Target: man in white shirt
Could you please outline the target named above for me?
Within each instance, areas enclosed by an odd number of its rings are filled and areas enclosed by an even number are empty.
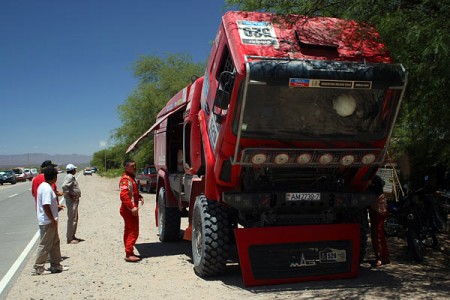
[[[59,273],[68,269],[61,265],[60,241],[58,233],[58,200],[56,195],[52,188],[52,184],[56,183],[58,174],[56,168],[44,168],[43,173],[46,181],[39,185],[37,192],[37,217],[40,230],[41,241],[37,249],[37,253],[32,275],[41,275],[46,273],[44,266],[47,260],[47,257],[50,256],[50,267],[48,271],[52,273]]]

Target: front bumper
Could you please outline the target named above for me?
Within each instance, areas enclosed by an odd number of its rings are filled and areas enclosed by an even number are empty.
[[[272,210],[270,211],[290,212],[310,210],[327,210],[353,208],[363,208],[373,204],[376,198],[374,194],[369,192],[359,193],[329,192],[294,193],[281,192],[273,193],[252,193],[224,192],[222,199],[226,204],[242,212],[253,212],[258,211],[262,212]],[[301,194],[314,194],[315,197],[307,200],[304,198],[296,196]]]

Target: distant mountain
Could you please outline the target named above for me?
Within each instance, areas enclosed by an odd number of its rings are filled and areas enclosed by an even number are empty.
[[[54,164],[65,165],[69,163],[72,163],[78,166],[85,166],[89,165],[92,159],[92,155],[80,155],[76,154],[64,155],[55,154],[57,155],[52,155],[41,153],[29,153],[31,154],[8,155],[0,155],[0,168],[15,167],[25,167],[30,166],[39,167],[43,161],[47,160],[51,160]]]

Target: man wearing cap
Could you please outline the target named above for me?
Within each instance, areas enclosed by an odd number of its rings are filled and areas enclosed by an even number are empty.
[[[51,162],[53,161],[49,160],[45,160],[41,165],[40,170],[40,174],[39,174],[33,179],[32,184],[32,194],[35,200],[35,207],[37,203],[37,192],[38,188],[41,183],[45,182],[45,178],[43,173],[44,169],[49,167],[54,168],[58,165],[55,164]],[[52,185],[51,186],[57,197],[59,197],[63,195],[63,193],[57,190],[57,188],[56,183],[52,183]],[[58,202],[58,209],[61,210],[64,206],[59,205],[59,200]]]
[[[43,174],[45,181],[39,185],[37,192],[37,217],[41,239],[37,248],[36,257],[32,273],[32,275],[41,275],[49,273],[47,272],[58,273],[69,269],[61,264],[60,239],[58,233],[58,206],[57,197],[52,188],[52,184],[56,183],[58,173],[56,169],[52,167],[47,167],[43,169]],[[48,257],[50,258],[50,267],[47,271],[44,267]]]
[[[75,235],[77,230],[78,218],[78,211],[79,199],[81,196],[81,192],[75,177],[77,167],[72,164],[67,164],[66,169],[67,175],[62,185],[64,196],[66,202],[68,219],[67,224],[67,244],[78,244],[82,239],[77,238]]]

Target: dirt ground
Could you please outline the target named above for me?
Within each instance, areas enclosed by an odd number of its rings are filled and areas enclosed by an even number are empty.
[[[155,194],[143,194],[146,201],[140,212],[140,236],[136,247],[143,258],[141,262],[133,264],[124,262],[124,256],[122,240],[123,228],[123,221],[119,213],[120,204],[118,186],[118,179],[106,179],[95,175],[91,176],[80,176],[78,180],[82,191],[82,196],[79,209],[79,223],[77,236],[86,240],[76,245],[67,245],[65,237],[67,216],[64,210],[60,215],[60,225],[61,251],[64,258],[63,264],[69,267],[68,271],[58,274],[30,276],[35,256],[35,250],[30,254],[25,266],[7,295],[7,299],[146,299],[157,297],[163,299],[311,299],[386,299],[450,299],[450,250],[449,235],[439,235],[441,245],[439,249],[429,251],[425,263],[421,264],[413,263],[406,250],[404,240],[396,238],[389,238],[392,264],[376,269],[371,267],[368,261],[361,265],[358,278],[342,280],[309,282],[248,288],[244,287],[239,267],[235,265],[229,267],[228,272],[223,276],[210,279],[202,279],[194,274],[190,254],[190,242],[163,243],[159,242],[154,217]],[[369,244],[367,259],[373,259]]]

